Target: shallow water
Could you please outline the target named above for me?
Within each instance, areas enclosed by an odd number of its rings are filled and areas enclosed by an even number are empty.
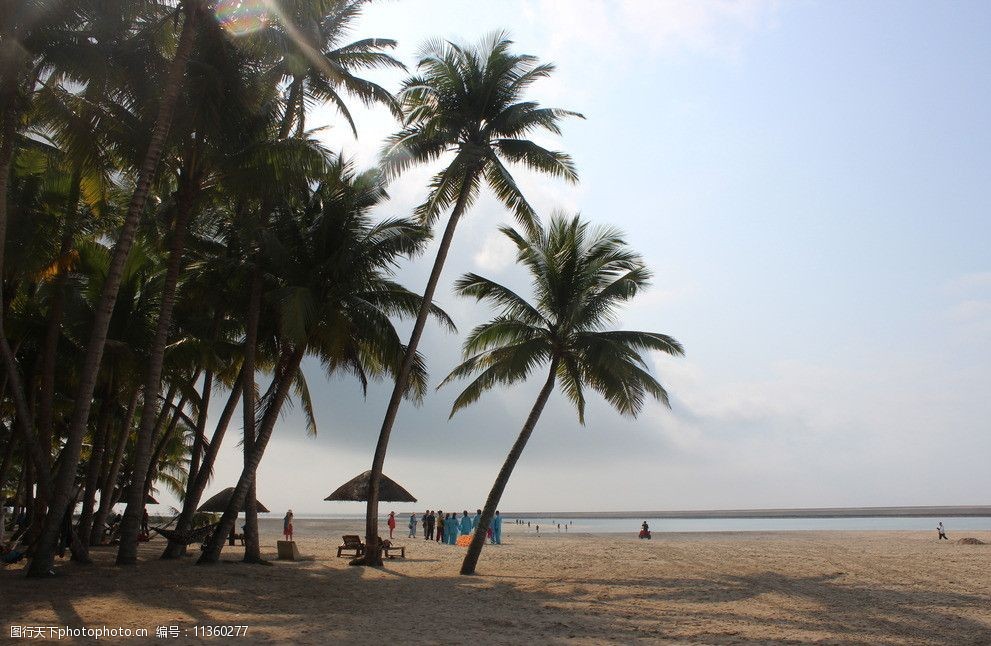
[[[599,533],[634,533],[639,531],[641,522],[647,521],[652,532],[737,532],[770,531],[868,531],[874,530],[903,531],[935,530],[937,523],[942,521],[951,539],[954,531],[991,531],[991,517],[932,517],[900,518],[896,517],[818,518],[673,519],[641,518],[637,519],[591,518],[554,519],[548,516],[544,518],[526,518],[522,523],[530,522],[532,532],[538,524],[542,533],[558,533],[557,523],[561,523],[560,532]],[[323,521],[355,521],[355,527],[361,527],[364,516],[356,514],[312,514],[295,516],[296,525],[305,520],[307,525],[316,528]],[[408,516],[397,516],[397,531],[406,529]],[[504,517],[504,527],[515,524],[515,519],[508,515]],[[263,518],[282,520],[282,516],[275,514],[259,514]],[[384,524],[386,516],[379,521]]]

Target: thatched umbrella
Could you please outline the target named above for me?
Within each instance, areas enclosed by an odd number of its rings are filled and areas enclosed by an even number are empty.
[[[198,511],[203,512],[211,512],[222,513],[226,511],[232,495],[234,491],[234,487],[229,487],[218,493],[209,499],[199,507]],[[261,502],[256,500],[257,512],[270,512]],[[243,503],[238,511],[241,512],[245,511]]]
[[[371,471],[366,471],[342,485],[324,500],[328,501],[367,501]],[[385,502],[414,502],[418,501],[405,488],[383,474],[380,481],[379,500]]]

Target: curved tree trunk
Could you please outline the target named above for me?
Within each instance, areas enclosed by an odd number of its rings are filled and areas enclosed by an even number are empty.
[[[498,474],[486,501],[481,518],[471,541],[460,571],[462,575],[474,574],[475,568],[486,539],[487,531],[511,475],[554,388],[558,363],[558,359],[554,358],[551,363],[547,379],[537,398],[523,427]]]
[[[91,545],[100,545],[103,539],[107,521],[113,502],[113,496],[130,432],[130,428],[136,411],[137,403],[141,391],[141,387],[135,387],[129,401],[127,412],[119,425],[119,433],[112,461],[107,472],[101,480],[100,489],[100,504],[94,517],[89,539]]]
[[[28,576],[48,576],[53,573],[54,555],[60,524],[70,501],[83,438],[86,432],[93,395],[106,341],[107,332],[121,282],[125,263],[132,246],[140,217],[144,209],[149,189],[157,168],[173,116],[193,46],[195,22],[200,9],[198,1],[185,3],[185,18],[174,58],[170,65],[161,102],[147,152],[140,169],[125,221],[114,249],[101,296],[93,321],[84,361],[80,373],[64,456],[57,475],[46,521],[33,558],[27,570]]]
[[[184,415],[182,411],[188,400],[184,395],[176,406],[168,424],[164,431],[160,436],[156,436],[155,447],[152,452],[150,457],[147,471],[141,481],[143,493],[142,500],[143,509],[145,501],[149,496],[155,480],[159,472],[158,467],[158,463],[167,443],[174,433]]]
[[[257,334],[261,308],[262,275],[258,263],[260,259],[256,258],[251,277],[244,349],[243,370],[245,387],[243,398],[243,443],[244,467],[249,468],[255,442],[257,406],[255,387],[255,360],[257,344]],[[245,526],[244,537],[245,547],[244,562],[255,563],[262,562],[257,527],[257,506],[255,484],[253,479],[246,492],[245,507]]]
[[[353,560],[350,564],[382,566],[381,552],[378,542],[378,500],[381,477],[390,436],[403,397],[407,391],[413,364],[420,339],[433,302],[433,298],[451,245],[456,227],[467,206],[471,186],[473,182],[473,172],[469,171],[464,179],[461,192],[446,226],[423,296],[422,302],[400,368],[381,428],[373,459],[369,483],[369,496],[366,508],[366,554]]]
[[[77,554],[85,556],[83,563],[89,563],[88,553],[89,537],[91,533],[95,502],[104,453],[111,424],[114,404],[112,399],[114,388],[112,373],[110,380],[104,392],[99,411],[93,441],[90,458],[87,464],[87,472],[83,494],[83,503],[77,532],[80,537],[86,537],[79,549],[73,551],[74,561]]]
[[[193,206],[192,201],[197,183],[195,179],[188,179],[179,196],[160,308],[155,338],[150,352],[148,370],[144,384],[145,389],[143,406],[137,433],[135,448],[133,476],[127,498],[127,506],[121,525],[120,545],[116,561],[117,565],[132,565],[136,563],[138,535],[145,506],[145,478],[150,466],[155,419],[158,413],[157,396],[160,390],[165,353],[176,296],[177,286],[185,248],[185,237]]]
[[[42,355],[42,361],[38,391],[39,398],[36,416],[38,442],[42,446],[49,446],[52,440],[52,425],[55,388],[56,360],[58,344],[60,338],[63,315],[65,291],[68,285],[69,269],[66,259],[72,250],[77,209],[80,195],[81,169],[77,162],[72,171],[69,195],[67,200],[58,260],[58,270],[46,325],[46,332]]]
[[[275,371],[275,377],[278,381],[272,401],[266,409],[255,442],[254,448],[247,463],[244,468],[232,495],[227,509],[224,513],[217,528],[197,562],[199,564],[210,564],[218,562],[223,544],[235,523],[240,509],[243,504],[249,488],[254,481],[258,465],[262,458],[294,379],[304,353],[304,347],[293,351],[284,363],[284,369]]]
[[[204,491],[212,475],[212,469],[230,421],[235,413],[242,391],[243,378],[240,374],[230,394],[200,467],[197,471],[196,480],[190,482],[188,486],[182,509],[176,523],[176,530],[183,531],[190,529],[192,520]],[[163,559],[177,558],[185,554],[186,546],[170,540],[161,557]]]

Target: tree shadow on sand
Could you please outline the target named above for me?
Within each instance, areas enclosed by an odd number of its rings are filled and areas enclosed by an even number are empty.
[[[20,571],[3,571],[0,576],[5,602],[0,608],[1,630],[28,617],[54,620],[69,627],[127,621],[127,608],[136,607],[163,625],[248,624],[249,638],[300,643],[382,643],[382,625],[452,626],[451,632],[429,630],[415,635],[413,642],[452,643],[482,640],[486,643],[554,642],[575,639],[594,642],[693,641],[715,644],[775,643],[768,635],[787,635],[789,640],[829,639],[831,643],[863,643],[869,635],[875,643],[991,643],[991,627],[971,616],[988,614],[988,595],[868,587],[844,583],[842,572],[803,578],[768,571],[750,576],[707,578],[583,578],[579,575],[546,580],[488,575],[457,577],[457,562],[440,563],[427,574],[413,562],[397,560],[380,569],[356,568],[332,558],[298,563],[276,562],[274,567],[262,568],[229,561],[207,567],[194,565],[194,558],[159,562],[156,551],[146,549],[137,568],[113,568],[111,556],[88,568],[67,567],[65,577],[42,581],[25,579]],[[89,603],[94,595],[105,597],[112,608],[116,599],[122,616],[97,616]],[[772,618],[755,615],[754,604],[761,610],[764,596],[769,607],[795,602]],[[368,610],[369,598],[378,600],[373,611]]]

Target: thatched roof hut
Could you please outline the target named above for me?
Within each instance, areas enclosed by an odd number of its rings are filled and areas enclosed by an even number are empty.
[[[328,501],[367,501],[370,477],[370,471],[366,471],[342,485],[324,500]],[[385,502],[417,502],[416,498],[400,485],[383,474],[380,483],[379,500]]]
[[[234,487],[228,487],[209,499],[199,507],[198,511],[203,512],[212,512],[221,513],[225,512],[234,491]],[[269,509],[264,506],[261,502],[256,500],[257,508],[257,512],[269,512]],[[245,511],[243,503],[238,511],[241,512]]]

